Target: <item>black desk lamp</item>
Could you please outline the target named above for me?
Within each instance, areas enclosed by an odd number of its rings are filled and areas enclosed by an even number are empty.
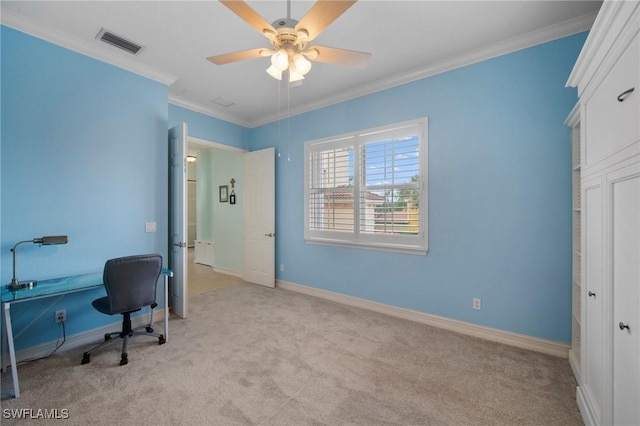
[[[6,285],[9,290],[15,290],[25,288],[32,288],[37,285],[37,281],[33,280],[19,282],[16,277],[16,260],[17,246],[23,243],[33,243],[43,245],[66,244],[68,241],[68,237],[66,236],[47,236],[19,242],[10,250],[13,252],[13,277],[10,284]]]

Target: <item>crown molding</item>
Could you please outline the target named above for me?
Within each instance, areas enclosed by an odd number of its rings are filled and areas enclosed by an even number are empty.
[[[596,18],[597,13],[591,13],[537,30],[523,35],[500,42],[467,54],[451,57],[435,65],[418,69],[371,84],[359,86],[335,96],[321,99],[298,108],[292,108],[286,117],[278,117],[275,113],[250,123],[252,128],[285,118],[326,107],[391,88],[460,68],[555,40],[589,30]]]
[[[570,87],[577,87],[580,98],[587,91],[594,90],[598,83],[604,76],[623,51],[637,34],[640,20],[640,4],[635,1],[605,1],[602,6],[594,24],[566,84]]]
[[[96,40],[95,42],[89,42],[46,28],[11,11],[3,9],[0,18],[0,22],[6,26],[27,34],[81,54],[117,67],[161,83],[168,86],[176,81],[177,77],[170,74],[141,63],[134,59],[126,57],[120,52],[111,51],[102,46],[98,45]]]

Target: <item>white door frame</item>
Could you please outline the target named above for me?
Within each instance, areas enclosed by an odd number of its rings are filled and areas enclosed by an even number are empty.
[[[194,137],[188,135],[187,144],[190,149],[196,147],[201,148],[218,149],[236,152],[241,153],[246,153],[247,150],[228,145],[223,144],[216,142]]]

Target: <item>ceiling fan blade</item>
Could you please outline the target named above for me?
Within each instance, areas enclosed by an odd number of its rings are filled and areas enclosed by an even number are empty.
[[[261,34],[264,35],[266,30],[275,34],[276,32],[272,25],[263,18],[245,2],[241,0],[218,0],[224,5],[241,18]]]
[[[257,48],[248,50],[233,52],[209,57],[206,59],[217,65],[221,65],[239,61],[258,58],[268,56],[273,52],[268,49],[262,48]]]
[[[303,29],[307,31],[309,41],[317,37],[320,33],[340,16],[358,0],[318,0],[294,28],[298,31]]]
[[[322,46],[310,46],[304,53],[307,58],[312,61],[353,66],[363,66],[368,62],[371,57],[370,53],[349,50]],[[313,50],[317,51],[317,55],[314,54]]]

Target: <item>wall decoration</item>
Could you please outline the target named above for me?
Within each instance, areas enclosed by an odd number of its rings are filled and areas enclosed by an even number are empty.
[[[236,182],[234,178],[233,177],[230,181],[231,187],[232,188],[231,191],[229,198],[229,200],[230,204],[235,205],[236,203],[236,197],[234,189],[235,182]]]
[[[219,186],[219,201],[222,202],[228,202],[228,185],[223,185]]]

